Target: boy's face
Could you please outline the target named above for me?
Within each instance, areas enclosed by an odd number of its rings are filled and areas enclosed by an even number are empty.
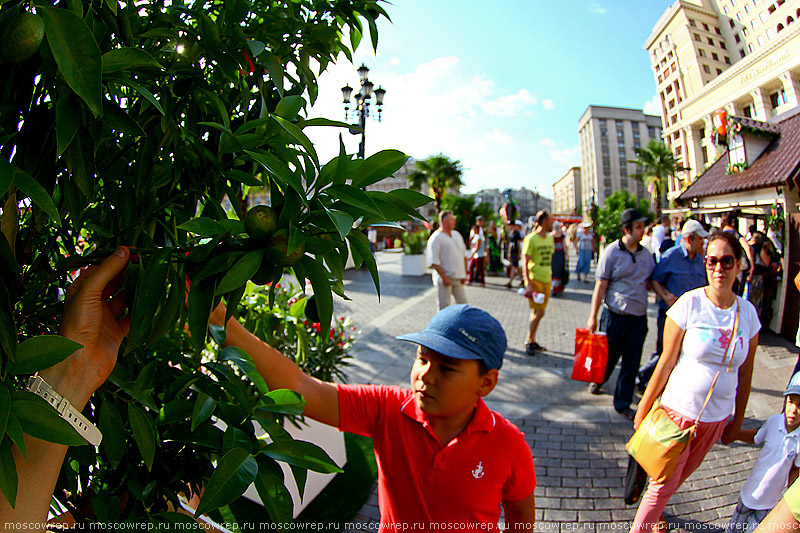
[[[416,404],[421,411],[432,417],[453,417],[472,410],[479,397],[483,397],[489,394],[497,383],[498,371],[494,368],[481,376],[479,362],[475,360],[458,359],[445,356],[418,345],[416,359],[410,373],[410,382]]]
[[[786,430],[790,432],[800,426],[800,395],[796,394],[790,394],[785,397],[785,406],[784,413]]]

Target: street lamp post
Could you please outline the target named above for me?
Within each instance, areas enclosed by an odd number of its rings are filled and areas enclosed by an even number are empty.
[[[380,86],[373,91],[374,84],[368,78],[369,69],[363,64],[357,71],[360,79],[360,92],[354,96],[354,108],[351,115],[350,108],[351,97],[354,89],[348,85],[341,89],[343,97],[345,116],[345,120],[357,117],[359,122],[351,126],[349,131],[353,134],[361,134],[361,140],[359,145],[358,158],[365,159],[365,134],[366,120],[370,115],[370,102],[373,94],[374,94],[378,112],[377,119],[380,123],[383,101],[386,91]]]

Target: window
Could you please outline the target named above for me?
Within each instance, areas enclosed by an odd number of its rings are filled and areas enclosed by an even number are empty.
[[[783,24],[778,23],[776,30],[777,33],[781,32],[784,28]]]
[[[708,74],[712,73],[711,72],[710,67],[707,65],[703,65],[703,71]]]
[[[692,19],[688,19],[689,25],[692,27],[696,27],[696,24],[694,20]]]
[[[712,57],[715,61],[719,61],[719,57],[718,57],[717,53],[713,52],[712,53]]]
[[[672,92],[673,88],[671,85],[666,88],[666,93],[669,94]]]
[[[710,31],[710,30],[709,26],[705,23],[702,23],[703,29],[706,31]]]
[[[768,39],[770,39],[770,40],[774,38],[776,34],[776,32],[774,28],[768,28],[766,34]]]
[[[770,95],[770,102],[772,109],[776,108],[787,103],[786,92],[782,89]]]
[[[698,34],[694,34],[694,40],[698,42],[701,42],[701,36]]]
[[[748,36],[749,32],[747,28],[746,27],[742,29],[742,36],[746,38]]]
[[[698,54],[702,57],[706,57],[706,54],[704,49],[698,49]]]
[[[718,68],[716,68],[716,72],[718,76],[719,75],[723,73],[722,69]]]
[[[741,59],[742,57],[743,59],[746,55],[746,53],[744,49],[743,49],[739,51]]]
[[[714,41],[711,37],[707,38],[707,43],[712,46],[714,46]]]
[[[787,26],[793,23],[794,21],[794,20],[790,15],[786,20],[786,24]]]
[[[727,49],[724,41],[719,41],[719,46],[723,49]]]
[[[759,26],[759,25],[758,21],[754,18],[751,22],[751,26],[753,30],[756,30]]]
[[[751,43],[748,43],[747,48],[748,53],[752,52],[753,51],[753,47]]]
[[[744,10],[747,14],[748,13],[750,12],[750,8],[749,4],[745,4],[744,6]]]
[[[741,42],[741,38],[739,34],[736,34],[734,37],[735,41],[737,44]]]
[[[727,5],[723,7],[723,12],[727,15],[729,14],[730,10],[728,6]]]
[[[668,104],[668,108],[671,109],[673,108],[675,104],[675,100],[673,99],[674,100],[670,100]]]
[[[656,131],[654,127],[652,126],[648,126],[648,137],[652,139],[656,137]]]
[[[720,28],[716,27],[714,27],[715,32],[717,35],[721,35],[721,33]]]
[[[731,0],[731,6],[736,6],[736,0]]]
[[[673,53],[671,50],[669,53],[668,51],[667,57],[668,59],[672,59],[673,55]]]
[[[760,19],[762,23],[766,23],[768,18],[768,16],[767,12],[764,12],[762,11],[759,16]]]
[[[736,18],[738,21],[742,21],[742,17],[743,19],[741,12],[737,12],[736,14]]]
[[[724,58],[725,63],[729,65],[731,64],[731,62],[730,57],[726,56]]]
[[[764,36],[763,35],[759,35],[757,39],[759,46],[764,46],[766,42],[766,40]]]

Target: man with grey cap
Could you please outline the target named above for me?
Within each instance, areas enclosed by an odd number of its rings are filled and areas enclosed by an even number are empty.
[[[431,528],[496,530],[503,509],[507,529],[533,532],[534,525],[534,492],[536,481],[531,451],[522,433],[498,413],[490,411],[483,400],[496,386],[507,343],[505,333],[499,322],[485,311],[464,304],[450,306],[439,312],[423,331],[402,335],[398,338],[418,345],[410,376],[411,390],[395,386],[332,384],[307,376],[289,359],[251,334],[234,318],[228,322],[225,346],[237,346],[251,355],[257,369],[271,390],[285,388],[301,394],[305,400],[304,414],[320,422],[372,438],[379,470],[380,530],[407,528],[423,531]],[[225,318],[225,308],[220,305],[212,314],[211,323],[220,324]]]
[[[593,333],[597,328],[597,313],[602,303],[601,330],[606,331],[608,343],[608,360],[604,382],[608,381],[617,363],[621,358],[621,367],[614,394],[614,409],[632,422],[636,413],[630,408],[643,346],[648,329],[646,312],[648,301],[648,289],[647,282],[655,266],[652,254],[640,244],[645,228],[646,217],[641,215],[637,209],[630,208],[623,211],[620,219],[623,233],[622,238],[609,244],[601,255],[596,268],[596,281],[593,293],[587,327]],[[593,394],[599,394],[601,384],[591,383],[588,389]]]
[[[639,371],[637,379],[639,390],[644,391],[661,355],[663,348],[663,335],[667,311],[678,298],[687,291],[707,285],[707,278],[704,263],[704,243],[708,233],[697,220],[690,219],[685,222],[682,228],[680,245],[671,248],[662,255],[654,270],[650,280],[653,290],[659,298],[658,303],[657,334],[656,350],[647,362]]]

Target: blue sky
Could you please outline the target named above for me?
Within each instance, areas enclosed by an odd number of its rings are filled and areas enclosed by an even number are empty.
[[[472,193],[484,188],[526,187],[552,197],[552,184],[572,166],[580,165],[577,122],[589,104],[641,108],[656,114],[655,86],[644,42],[671,0],[624,0],[555,2],[540,0],[455,1],[447,0],[398,0],[385,6],[394,23],[381,23],[377,56],[373,52],[366,36],[351,65],[344,57],[320,79],[320,97],[309,115],[343,119],[340,87],[348,83],[357,88],[358,78],[355,70],[363,61],[371,69],[369,79],[387,90],[382,123],[370,120],[367,125],[367,155],[382,149],[397,148],[419,160],[440,152],[463,162],[465,192]],[[338,153],[338,131],[316,128],[312,137],[324,162]],[[348,152],[357,151],[359,137],[343,133]]]

